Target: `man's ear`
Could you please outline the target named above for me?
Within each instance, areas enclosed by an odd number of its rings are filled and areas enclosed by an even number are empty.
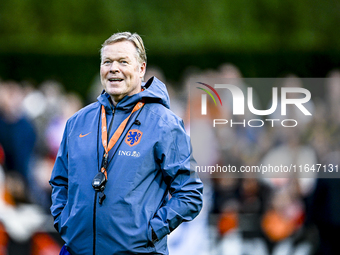
[[[144,61],[141,65],[139,71],[140,69],[140,78],[143,78],[145,74],[146,70],[146,64]]]

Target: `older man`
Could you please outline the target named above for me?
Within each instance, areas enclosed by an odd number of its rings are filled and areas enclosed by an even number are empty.
[[[142,39],[139,35],[126,32],[115,34],[105,41],[101,50],[101,66],[100,70],[101,80],[104,90],[96,102],[82,109],[68,120],[51,178],[50,183],[53,189],[51,211],[55,221],[55,226],[66,244],[60,253],[81,255],[96,254],[168,254],[167,237],[181,222],[192,220],[199,212],[202,206],[202,183],[192,170],[190,164],[193,160],[191,154],[190,140],[185,131],[181,120],[169,110],[169,98],[165,85],[154,76],[144,84],[142,80],[146,70],[146,55]]]

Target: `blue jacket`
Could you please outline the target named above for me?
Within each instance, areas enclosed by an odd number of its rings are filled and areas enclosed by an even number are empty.
[[[137,94],[125,97],[114,107],[110,102],[108,94],[104,92],[98,97],[98,101],[82,109],[69,119],[66,125],[63,138],[51,177],[50,183],[52,187],[52,202],[51,211],[55,221],[55,225],[71,254],[81,255],[142,254],[168,254],[167,243],[167,235],[183,221],[189,221],[196,217],[201,209],[203,185],[193,170],[190,140],[184,129],[182,121],[169,110],[169,98],[165,85],[153,76],[145,85],[145,90]],[[105,105],[109,138],[124,119],[128,116],[135,104],[143,99],[145,103],[144,107],[133,114],[119,140],[109,154],[108,179],[104,192],[106,197],[102,204],[98,203],[98,193],[92,188],[92,180],[99,171],[104,151],[101,140],[100,123],[101,105]],[[160,241],[152,242],[152,228]]]

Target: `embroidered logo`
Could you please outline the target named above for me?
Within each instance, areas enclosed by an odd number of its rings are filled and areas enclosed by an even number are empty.
[[[132,129],[134,130],[129,130],[126,136],[125,141],[128,145],[132,147],[133,146],[137,145],[141,140],[142,134],[143,134],[140,130],[136,129]]]
[[[83,135],[82,132],[79,136],[80,138],[84,137],[90,134],[91,132],[88,133]]]

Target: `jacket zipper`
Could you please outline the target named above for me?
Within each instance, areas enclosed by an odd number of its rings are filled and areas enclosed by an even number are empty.
[[[98,191],[95,191],[94,203],[93,220],[93,255],[97,254],[96,253],[96,213],[97,201],[97,197]],[[111,129],[115,112],[113,108],[112,111],[112,118],[110,122],[108,133],[109,136]]]
[[[97,193],[99,192],[95,191],[94,203],[94,207],[93,222],[93,255],[95,255],[96,245],[96,214],[97,198]]]

